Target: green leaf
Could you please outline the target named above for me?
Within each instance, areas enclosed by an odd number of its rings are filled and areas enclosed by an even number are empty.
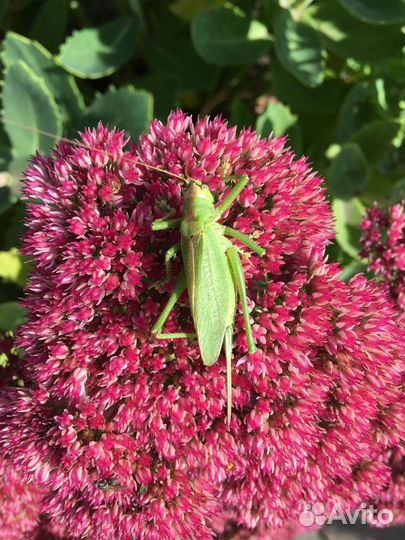
[[[378,27],[363,22],[352,16],[335,1],[321,2],[311,11],[313,23],[320,34],[323,45],[342,58],[353,58],[362,62],[369,62],[381,59],[386,59],[393,55],[398,55],[403,45],[403,38],[400,25],[390,25]]]
[[[32,38],[37,40],[50,50],[52,51],[56,51],[60,43],[63,41],[68,20],[69,0],[44,0],[39,7],[38,13],[34,20],[31,32]],[[57,23],[53,25],[53,21],[57,21]]]
[[[224,4],[225,0],[176,0],[170,7],[171,11],[179,17],[185,21],[190,22],[199,15],[203,12],[220,6]]]
[[[332,209],[335,222],[336,241],[344,251],[352,257],[357,258],[360,250],[360,245],[359,241],[360,235],[360,231],[359,226],[365,214],[365,208],[359,199],[353,198],[347,201],[344,201],[337,198],[333,200]]]
[[[191,42],[187,39],[165,39],[155,40],[151,46],[146,49],[146,57],[150,66],[152,71],[157,75],[171,76],[176,78],[179,91],[193,91],[210,90],[217,81],[220,69],[204,61],[196,52],[193,48]]]
[[[227,7],[222,7],[204,12],[195,18],[192,24],[192,38],[194,46],[203,59],[210,63],[218,65],[239,65],[255,63],[265,54],[269,47],[270,37],[265,26],[256,20],[250,20],[244,12],[227,4]]]
[[[316,111],[316,113],[327,113],[334,112],[338,106],[342,92],[344,88],[344,83],[338,79],[327,79],[319,87],[311,88],[302,84],[286,70],[282,66],[279,62],[274,61],[272,65],[271,74],[274,90],[277,97],[285,103],[289,104],[294,110],[312,114]]]
[[[12,144],[12,153],[15,158],[33,154],[37,151],[48,152],[52,144],[52,139],[48,136],[43,135],[40,131],[51,133],[58,139],[62,134],[62,123],[59,111],[52,95],[43,80],[36,75],[25,63],[20,61],[11,65],[7,71],[5,77],[2,97],[3,101],[3,114],[6,131]],[[25,129],[20,126],[28,126],[33,129]]]
[[[61,112],[65,121],[72,121],[81,116],[84,105],[83,98],[72,76],[66,73],[57,63],[52,55],[39,43],[13,32],[8,32],[3,43],[3,52],[2,56],[5,66],[9,68],[14,63],[20,60],[25,62],[35,73],[37,77],[41,77],[56,101],[60,107]]]
[[[86,112],[84,120],[86,126],[96,126],[100,120],[104,123],[108,123],[111,128],[114,127],[127,131],[133,139],[137,139],[147,128],[153,116],[153,96],[149,93],[143,90],[136,90],[131,86],[127,86],[116,90],[113,88],[109,89],[106,93],[98,95]]]
[[[370,163],[373,164],[384,158],[393,146],[393,142],[401,128],[401,123],[394,119],[389,119],[387,120],[379,120],[366,125],[352,136],[351,141],[357,143],[367,157]]]
[[[285,134],[291,126],[292,127],[297,121],[298,117],[293,114],[289,108],[281,103],[277,102],[268,103],[266,110],[257,118],[256,125],[256,131],[263,137],[268,137],[272,131],[275,136],[280,136]]]
[[[9,251],[0,251],[0,278],[6,281],[11,282],[22,288],[25,286],[27,274],[27,266],[17,249],[14,248]]]
[[[372,102],[372,92],[367,83],[360,83],[350,89],[343,102],[339,114],[337,124],[337,141],[344,142],[348,140],[352,134],[359,130],[364,125],[372,120],[375,112]]]
[[[65,69],[78,77],[94,79],[105,77],[115,72],[134,55],[139,35],[139,24],[136,19],[127,18],[115,20],[97,28],[87,28],[75,31],[65,42],[61,47],[58,59]]]
[[[340,199],[345,200],[351,199],[355,195],[361,192],[368,182],[368,166],[367,161],[362,151],[358,145],[353,143],[348,143],[343,146],[341,151],[334,160],[330,166],[327,175],[327,184],[330,191],[334,196]]]
[[[349,12],[354,16],[365,22],[376,24],[387,24],[400,23],[405,21],[405,4],[403,0],[339,0],[339,3]]]
[[[325,61],[319,38],[317,32],[311,27],[301,22],[294,21],[289,11],[283,11],[277,17],[275,23],[275,47],[278,58],[285,68],[297,79],[303,84],[310,87],[318,86],[322,83],[325,73]]]
[[[0,304],[0,330],[4,332],[13,331],[19,326],[25,322],[25,312],[21,305],[17,302],[8,302]]]

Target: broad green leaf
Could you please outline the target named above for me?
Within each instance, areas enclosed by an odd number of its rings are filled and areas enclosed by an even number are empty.
[[[25,312],[21,305],[17,302],[13,301],[0,304],[0,330],[4,332],[13,331],[19,326],[25,322]]]
[[[243,11],[229,5],[204,12],[195,18],[192,24],[192,38],[194,46],[203,59],[210,63],[218,65],[239,65],[255,63],[267,52],[270,41],[270,37],[265,26],[257,20],[251,20]]]
[[[337,109],[344,86],[344,83],[338,79],[326,79],[320,86],[313,88],[303,85],[276,61],[272,63],[271,74],[275,94],[278,98],[289,105],[295,110],[311,114],[318,113],[326,113],[333,112]]]
[[[393,55],[398,55],[403,45],[403,38],[400,25],[389,25],[378,27],[362,22],[351,15],[335,0],[318,3],[315,8],[311,9],[312,20],[315,27],[320,33],[322,44],[342,58],[353,58],[362,62],[369,62],[381,59],[386,59]]]
[[[362,191],[368,182],[368,166],[367,161],[360,147],[356,144],[352,143],[348,143],[343,146],[341,151],[334,160],[330,166],[327,173],[327,184],[330,192],[336,197],[343,200],[348,200]]]
[[[156,39],[146,50],[146,57],[153,73],[157,75],[164,75],[176,78],[179,91],[193,91],[210,90],[217,80],[220,70],[218,67],[204,61],[197,53],[188,39]]]
[[[402,0],[339,0],[339,3],[349,12],[354,16],[366,22],[376,24],[387,24],[400,23],[405,21],[405,2]]]
[[[42,78],[58,105],[65,121],[72,121],[81,116],[82,110],[84,106],[83,98],[72,76],[65,72],[57,63],[54,57],[39,43],[13,32],[8,32],[3,43],[3,51],[2,56],[5,66],[9,67],[14,63],[20,60],[25,62],[28,66],[37,76]]]
[[[372,92],[367,83],[361,83],[351,88],[344,100],[340,109],[337,124],[337,141],[344,142],[348,141],[351,135],[360,129],[364,125],[372,120],[375,112],[372,102]]]
[[[61,47],[58,59],[65,69],[78,77],[94,79],[105,77],[116,71],[134,55],[139,35],[139,24],[136,19],[126,18],[115,20],[97,28],[88,28],[74,31]]]
[[[226,0],[176,0],[170,7],[171,11],[179,17],[187,22],[191,22],[192,20],[203,12],[220,6],[224,4]]]
[[[384,158],[393,146],[393,142],[401,128],[401,124],[398,120],[392,119],[388,119],[386,120],[379,120],[366,125],[352,136],[351,141],[358,144],[364,154],[368,158],[369,162],[373,164]]]
[[[24,260],[19,253],[17,249],[14,248],[9,251],[0,251],[0,278],[6,281],[11,282],[22,288],[25,286],[27,274],[27,266]]]
[[[275,23],[275,48],[279,60],[290,73],[303,84],[310,87],[318,86],[322,83],[325,73],[325,62],[324,55],[317,32],[311,27],[302,22],[294,21],[289,11],[283,11],[277,17]]]
[[[48,49],[52,51],[56,51],[59,45],[64,39],[68,18],[69,0],[46,0],[41,2],[38,12],[34,20],[30,36],[37,40]],[[53,25],[53,21],[57,21],[57,23]]]
[[[20,157],[30,155],[37,151],[48,152],[52,144],[52,138],[41,133],[41,131],[52,134],[58,139],[62,134],[62,123],[60,113],[52,95],[43,80],[36,75],[25,63],[19,61],[11,65],[6,72],[2,94],[3,104],[3,114],[6,131],[12,144],[12,153],[14,157]],[[27,129],[23,126],[31,128]]]
[[[352,257],[357,258],[360,250],[359,237],[360,239],[360,231],[359,226],[364,216],[365,208],[359,199],[355,198],[345,201],[344,201],[337,198],[333,200],[332,209],[335,222],[336,241],[344,251]]]
[[[268,137],[272,131],[275,136],[280,136],[285,134],[297,121],[298,117],[291,112],[290,108],[279,102],[273,102],[268,104],[266,110],[257,118],[256,125],[256,131],[263,137]]]
[[[143,90],[137,90],[131,86],[127,86],[116,90],[111,88],[106,93],[98,95],[86,112],[84,119],[86,126],[96,126],[100,119],[104,124],[108,123],[111,128],[114,127],[127,131],[133,139],[137,139],[146,129],[153,116],[153,97],[150,93]]]

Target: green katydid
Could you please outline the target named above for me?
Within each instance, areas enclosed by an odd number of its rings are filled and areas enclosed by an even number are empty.
[[[161,314],[152,329],[152,333],[159,339],[197,338],[203,363],[209,367],[217,362],[223,345],[225,354],[227,369],[227,419],[230,423],[232,403],[232,387],[231,364],[233,329],[236,307],[236,297],[239,292],[246,329],[246,334],[249,353],[254,353],[256,349],[249,317],[244,273],[238,250],[226,236],[233,237],[262,257],[266,251],[247,236],[234,229],[219,224],[218,221],[224,212],[228,210],[249,182],[248,176],[242,175],[227,197],[215,208],[214,197],[206,186],[193,181],[184,194],[184,214],[182,218],[170,219],[158,219],[152,223],[152,230],[157,231],[179,228],[181,233],[181,241],[166,251],[166,275],[170,276],[170,261],[180,250],[183,258],[183,268],[172,292]],[[192,316],[196,333],[162,333],[163,326],[173,308],[186,288],[187,289]]]

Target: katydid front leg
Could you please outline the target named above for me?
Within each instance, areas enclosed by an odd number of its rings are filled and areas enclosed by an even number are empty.
[[[181,218],[177,218],[168,220],[163,219],[159,219],[155,220],[152,224],[152,230],[155,231],[159,231],[172,229],[177,228],[179,227],[181,222]]]
[[[156,339],[172,339],[195,338],[197,334],[193,333],[170,333],[162,334],[161,331],[170,313],[181,296],[186,288],[186,282],[184,269],[179,276],[174,289],[158,319],[154,325],[151,332],[156,335]]]
[[[222,214],[226,212],[237,198],[246,186],[249,181],[248,175],[241,175],[239,181],[235,185],[227,196],[219,205],[215,210],[216,215],[215,220],[216,222],[222,215]]]

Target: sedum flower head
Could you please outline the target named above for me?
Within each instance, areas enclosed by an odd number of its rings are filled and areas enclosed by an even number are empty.
[[[376,204],[368,211],[367,215],[362,224],[362,230],[363,232],[361,240],[363,249],[362,255],[369,260],[370,264],[369,268],[387,285],[391,294],[396,301],[400,310],[405,311],[405,216],[404,203],[401,203],[384,210]]]
[[[303,503],[335,499],[351,507],[366,499],[373,499],[389,481],[390,468],[379,456],[405,436],[400,407],[404,400],[401,388],[404,363],[402,329],[395,324],[393,307],[381,289],[357,275],[348,285],[338,280],[340,269],[325,262],[324,249],[332,237],[332,220],[321,180],[301,157],[297,161],[282,139],[262,140],[252,131],[238,133],[219,118],[196,121],[178,111],[170,116],[166,125],[156,120],[137,147],[126,151],[124,134],[101,126],[82,135],[80,147],[61,143],[50,157],[36,156],[26,174],[25,196],[29,201],[24,253],[35,259],[36,267],[30,279],[25,302],[29,318],[19,334],[19,344],[25,349],[27,370],[33,382],[31,389],[10,389],[0,403],[0,447],[2,455],[14,461],[25,479],[32,479],[46,490],[42,509],[72,537],[162,539],[213,538],[220,523],[232,522],[249,529],[267,526],[275,535],[297,519]],[[238,311],[235,322],[233,374],[233,414],[230,428],[226,424],[225,359],[210,367],[203,367],[196,342],[184,340],[156,340],[149,333],[174,285],[164,282],[164,252],[180,239],[178,231],[151,232],[152,221],[165,215],[181,216],[183,181],[160,170],[206,183],[219,202],[234,185],[235,175],[248,174],[251,183],[220,221],[252,236],[267,251],[263,259],[247,251],[243,259],[257,353],[248,355],[242,314]],[[186,294],[165,324],[168,332],[193,330]],[[174,280],[181,267],[180,259],[173,264]]]

